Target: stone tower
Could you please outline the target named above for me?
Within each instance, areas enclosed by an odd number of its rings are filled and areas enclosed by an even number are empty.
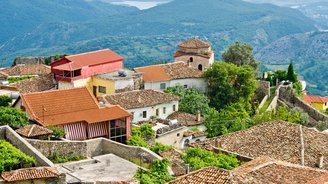
[[[174,56],[174,60],[175,62],[182,61],[189,65],[198,69],[202,71],[204,71],[210,67],[210,66],[214,61],[214,53],[211,48],[210,44],[201,40],[194,38],[193,38],[189,40],[178,44],[178,49],[175,53]]]

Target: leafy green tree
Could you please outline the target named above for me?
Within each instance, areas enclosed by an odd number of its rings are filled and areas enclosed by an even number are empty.
[[[6,95],[1,95],[0,98],[0,106],[5,107],[9,106],[12,101],[10,97]]]
[[[236,157],[236,155],[229,154],[215,153],[204,149],[198,148],[189,148],[185,153],[181,155],[181,159],[186,163],[190,164],[190,166],[194,169],[200,169],[204,167],[206,167],[213,166],[230,170],[241,165],[241,163]]]
[[[13,128],[18,128],[23,127],[29,124],[27,115],[23,112],[21,110],[9,107],[0,107],[0,125],[8,125],[12,127]]]
[[[152,128],[152,125],[148,123],[144,124],[142,124],[139,128],[140,132],[140,136],[145,139],[147,140],[153,138],[155,134],[155,132]]]
[[[209,107],[209,99],[202,93],[201,93],[194,89],[189,88],[187,89],[182,86],[177,86],[175,87],[171,87],[167,88],[164,92],[176,95],[182,97],[179,104],[179,111],[185,112],[187,113],[194,114],[198,111],[199,111],[204,115],[208,111]]]
[[[134,146],[138,146],[148,148],[148,145],[146,141],[141,137],[137,135],[132,135],[127,142],[128,145]]]
[[[151,146],[150,150],[156,153],[156,154],[160,154],[161,152],[169,150],[173,148],[173,146],[169,146],[162,144],[158,142],[155,143],[155,144]]]
[[[147,148],[149,148],[149,147],[146,141],[147,140],[151,139],[155,135],[155,131],[152,129],[152,125],[148,123],[144,124],[143,124],[139,127],[133,127],[132,130],[132,134],[127,142],[128,145],[139,146]]]
[[[153,183],[160,184],[164,184],[169,181],[173,179],[173,177],[169,175],[167,168],[168,168],[169,164],[170,164],[168,160],[164,159],[162,160],[154,160],[149,170],[147,170],[139,169],[136,174],[135,177],[140,183],[141,184],[155,184]]]
[[[236,65],[224,62],[215,62],[204,74],[205,78],[207,78],[208,82],[210,102],[210,106],[214,107],[218,110],[222,109],[226,106],[233,103],[239,102],[243,104],[248,113],[251,111],[251,106],[250,102],[257,88],[258,81],[255,78],[255,74],[253,69],[249,66],[241,67],[236,66]]]
[[[291,82],[295,83],[299,80],[297,80],[297,75],[294,70],[293,65],[291,62],[288,68],[287,76],[287,80],[291,81]]]
[[[250,65],[254,70],[257,70],[259,63],[254,56],[252,46],[248,44],[239,42],[235,42],[235,43],[229,46],[227,50],[226,49],[222,55],[223,61],[227,62],[232,63],[238,66]]]
[[[52,134],[55,138],[59,139],[64,137],[65,136],[65,132],[63,128],[55,126],[51,126],[47,128],[53,131],[53,134]]]

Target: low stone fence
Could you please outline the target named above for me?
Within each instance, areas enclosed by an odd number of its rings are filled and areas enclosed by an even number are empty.
[[[263,91],[266,95],[268,95],[269,98],[270,96],[270,82],[261,80],[259,80],[258,84],[259,82],[259,90]]]
[[[24,153],[35,158],[36,162],[36,166],[54,166],[54,164],[35,148],[30,144],[23,138],[20,136],[12,129],[8,126],[1,126],[0,129],[0,139],[4,139],[9,142],[13,145],[19,149]]]
[[[62,155],[79,155],[87,157],[92,157],[107,154],[114,154],[120,157],[128,160],[144,158],[151,162],[152,160],[159,159],[163,159],[153,152],[145,148],[133,146],[125,145],[108,139],[102,138],[98,138],[90,140],[82,141],[54,141],[40,140],[28,139],[28,142],[36,148],[42,153],[46,156],[48,156],[56,152]]]
[[[317,121],[328,121],[328,116],[324,114],[323,114],[316,109],[311,106],[307,104],[302,100],[297,97],[294,93],[291,86],[281,86],[279,92],[279,99],[280,99],[295,107],[296,106],[301,108],[305,112],[312,118]]]
[[[268,99],[269,97],[267,94],[262,100],[258,108],[259,109],[261,109],[264,105]]]

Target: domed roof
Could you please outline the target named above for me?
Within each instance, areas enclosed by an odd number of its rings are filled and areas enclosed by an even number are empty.
[[[209,48],[211,45],[208,43],[203,41],[196,38],[193,38],[189,40],[184,42],[179,43],[178,46],[182,48],[189,48],[194,49],[205,48]]]

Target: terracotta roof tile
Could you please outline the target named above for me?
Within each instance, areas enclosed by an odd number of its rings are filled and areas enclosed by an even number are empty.
[[[314,103],[312,102],[320,103],[324,103],[328,102],[328,97],[314,96],[309,95],[305,94],[303,94],[304,100],[306,103]]]
[[[199,146],[211,150],[215,147],[230,151],[253,158],[264,156],[270,156],[271,158],[297,164],[301,164],[302,157],[301,152],[302,145],[301,142],[301,135],[303,135],[304,151],[304,161],[306,166],[313,167],[317,167],[318,161],[321,156],[324,156],[324,163],[328,163],[328,135],[299,125],[281,121],[273,121],[252,127],[248,129],[217,137],[217,138],[210,139],[196,143],[190,145],[193,146]],[[328,165],[324,164],[324,169],[328,169]]]
[[[53,125],[63,124],[81,121],[85,121],[88,123],[93,123],[108,120],[126,117],[131,115],[126,111],[119,106],[103,107],[99,107],[98,102],[88,89],[84,87],[85,88],[76,88],[64,90],[57,90],[33,93],[27,94],[23,94],[22,97],[23,103],[29,113],[31,118],[46,126]]]
[[[2,176],[4,180],[9,182],[18,181],[31,180],[35,179],[50,178],[55,178],[59,176],[60,175],[56,168],[48,167],[36,167],[34,168],[28,168],[20,169],[12,171],[6,172],[2,172],[1,176]]]
[[[209,48],[210,46],[210,44],[201,40],[200,40],[196,38],[192,38],[192,39],[179,43],[178,46],[184,48],[198,49],[199,48]]]
[[[55,88],[56,84],[55,80],[53,78],[53,74],[45,74],[47,75],[42,75],[38,77],[36,77],[29,79],[17,82],[10,85],[11,86],[16,88],[21,93],[26,93],[39,92],[49,90]]]
[[[167,183],[172,184],[226,184],[230,183],[230,173],[229,171],[213,167],[207,167],[209,168],[204,168],[190,173],[181,177],[180,177],[173,181]]]
[[[117,54],[111,50],[109,49],[104,49],[102,50],[101,50],[90,52],[79,54],[67,56],[65,56],[66,59],[70,61],[70,62],[65,64],[59,65],[54,67],[54,69],[65,70],[72,70],[79,69],[85,66],[99,65],[100,64],[106,63],[119,61],[123,61],[124,59],[123,57]]]
[[[203,74],[202,71],[199,70],[195,68],[187,66],[184,62],[176,62],[172,63],[166,64],[147,66],[133,69],[139,72],[143,73],[143,80],[146,82],[165,81],[177,79],[194,78],[201,78]]]
[[[278,184],[282,183],[287,184],[304,184],[315,181],[318,181],[319,178],[328,177],[328,172],[325,170],[316,169],[309,167],[305,167],[300,165],[288,163],[288,162],[274,160],[268,157],[261,157],[259,158],[244,164],[236,168],[232,172],[235,174],[241,175],[245,178],[251,178],[259,183],[273,183]],[[328,182],[328,179],[324,181]],[[242,183],[248,183],[247,181]]]
[[[153,106],[158,104],[167,103],[173,101],[179,101],[180,97],[162,92],[153,90],[136,90],[134,91],[130,91],[126,92],[103,96],[104,101],[110,104],[115,105],[119,105],[126,109],[131,109],[145,107]]]
[[[181,124],[185,126],[193,126],[202,124],[206,121],[205,120],[202,116],[198,122],[197,119],[196,115],[191,114],[183,112],[177,111],[168,116],[167,119],[173,120],[175,119]]]
[[[8,75],[9,76],[16,76],[33,75],[40,75],[47,74],[51,73],[51,70],[49,66],[41,64],[36,64],[32,65],[18,65],[1,70],[0,71]]]
[[[16,130],[17,133],[23,136],[28,137],[34,137],[39,136],[52,134],[53,132],[50,130],[44,127],[34,124],[33,125],[29,125],[22,128]]]

